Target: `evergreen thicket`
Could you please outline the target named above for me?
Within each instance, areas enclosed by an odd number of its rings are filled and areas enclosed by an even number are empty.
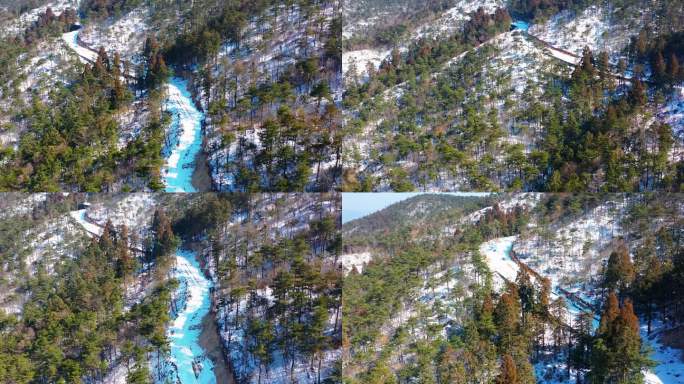
[[[67,259],[54,266],[53,272],[43,266],[22,288],[28,294],[20,317],[1,315],[0,328],[0,380],[4,383],[80,383],[103,378],[114,363],[125,364],[130,382],[148,383],[149,371],[148,360],[152,352],[161,353],[168,349],[166,326],[169,320],[169,307],[175,282],[167,279],[169,249],[151,249],[148,254],[143,254],[134,249],[126,226],[116,228],[108,221],[99,238],[93,238],[74,260]],[[125,312],[124,305],[131,302],[128,293],[132,280],[151,273],[158,277],[150,282],[150,293]],[[149,243],[173,242],[174,235],[159,221]]]

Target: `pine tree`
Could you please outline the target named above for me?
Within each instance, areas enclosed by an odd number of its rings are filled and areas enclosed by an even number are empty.
[[[396,376],[384,362],[378,362],[370,371],[367,376],[366,382],[369,384],[397,384],[398,382]]]
[[[632,105],[637,107],[641,106],[645,104],[647,100],[646,91],[642,81],[640,79],[636,74],[635,70],[635,77],[633,86],[629,92],[629,100],[631,101]]]
[[[506,292],[502,294],[495,311],[495,320],[499,334],[499,346],[501,353],[509,353],[515,348],[516,340],[519,334],[520,322],[521,306],[516,284],[509,283]]]
[[[438,358],[437,373],[437,384],[464,384],[468,382],[467,379],[466,369],[462,357],[449,343],[440,353]]]
[[[122,76],[121,71],[121,61],[119,53],[115,51],[112,68],[113,85],[112,94],[112,108],[116,109],[122,106],[126,99],[126,90],[121,79]]]
[[[313,358],[317,358],[318,362],[317,373],[317,383],[321,383],[321,368],[324,352],[327,348],[328,344],[328,338],[325,334],[326,327],[328,322],[329,316],[327,305],[328,301],[326,297],[321,297],[318,304],[314,307],[313,317],[309,326],[308,332],[310,336],[310,349]]]
[[[622,292],[634,281],[635,275],[634,265],[631,260],[628,249],[624,243],[621,243],[610,255],[604,277],[604,286],[610,290],[614,290],[616,289]]]
[[[496,331],[496,326],[494,322],[494,307],[492,299],[490,294],[486,294],[484,298],[483,303],[480,310],[477,314],[477,318],[478,332],[483,338],[490,339],[495,335]]]
[[[274,337],[271,324],[266,320],[255,318],[249,321],[247,333],[252,340],[249,345],[250,351],[257,360],[259,369],[258,376],[258,384],[261,384],[262,376],[262,371],[269,366],[273,358],[272,355],[273,343]]]
[[[518,376],[517,371],[516,365],[513,359],[510,354],[505,354],[502,359],[500,373],[496,380],[496,384],[519,384]]]
[[[179,246],[179,240],[174,234],[169,220],[165,213],[162,209],[157,209],[155,212],[152,226],[153,230],[153,237],[152,246],[150,251],[151,261],[156,262],[157,269],[159,273],[164,274],[169,266],[170,254]]]
[[[653,65],[655,73],[654,73],[656,80],[660,83],[665,82],[666,78],[666,71],[667,69],[666,65],[665,60],[662,54],[662,51],[659,50],[656,55],[654,65]]]
[[[135,259],[130,250],[128,230],[127,225],[121,225],[120,233],[117,239],[117,267],[116,265],[117,274],[122,280],[124,288],[127,287],[129,281],[135,271]]]
[[[676,54],[673,52],[670,57],[670,59],[668,63],[668,69],[669,81],[673,83],[678,82],[680,79],[680,70],[681,72],[679,61]]]
[[[521,305],[521,314],[524,323],[526,316],[524,315],[531,313],[535,306],[535,290],[533,285],[530,279],[529,273],[524,268],[520,268],[516,280],[516,284],[518,287],[518,295],[520,299]],[[525,325],[523,322],[523,327]]]
[[[639,383],[643,382],[642,370],[647,367],[650,363],[645,354],[641,349],[641,344],[638,319],[634,313],[632,304],[629,299],[620,307],[618,299],[614,292],[611,292],[606,303],[592,348],[589,378],[591,383],[614,383],[618,384]]]

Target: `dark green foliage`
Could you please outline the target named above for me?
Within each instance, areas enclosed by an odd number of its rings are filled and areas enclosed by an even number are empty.
[[[142,81],[145,86],[152,89],[157,88],[168,80],[170,73],[162,54],[158,43],[154,37],[147,37],[144,48],[143,55],[145,62],[145,70],[143,71],[144,75]]]
[[[143,4],[145,0],[83,0],[80,5],[80,10],[84,13],[86,17],[90,17],[100,19],[111,17],[116,17]]]
[[[510,6],[514,13],[530,20],[540,21],[564,10],[570,10],[579,11],[595,2],[591,0],[513,0]]]
[[[622,243],[618,248],[611,253],[608,262],[605,273],[605,277],[604,286],[610,290],[618,290],[622,293],[634,280],[635,274],[633,265],[627,247]]]
[[[209,233],[213,233],[221,224],[226,222],[233,212],[232,203],[234,195],[206,193],[199,199],[187,207],[182,217],[176,222],[173,225],[174,232],[187,239],[192,239],[199,235]],[[240,202],[235,203],[240,204]]]
[[[35,97],[31,105],[23,113],[28,129],[21,138],[18,150],[3,163],[3,175],[0,179],[0,190],[58,191],[66,187],[89,191],[103,191],[110,190],[119,177],[130,176],[130,169],[137,166],[142,177],[153,179],[158,176],[161,163],[161,143],[163,139],[163,130],[152,115],[150,127],[139,135],[137,139],[121,150],[117,148],[119,125],[114,115],[131,103],[132,96],[119,77],[122,69],[115,65],[121,62],[117,54],[112,61],[103,49],[93,65],[87,64],[78,80],[68,87],[58,86],[50,94],[49,105]]]
[[[138,359],[130,376],[136,382],[147,382],[146,363],[141,364],[141,358],[150,345],[159,349],[166,345],[165,324],[169,321],[168,308],[173,284],[168,285],[161,282],[155,290],[127,313],[123,312],[125,276],[118,272],[122,256],[128,252],[129,241],[126,230],[116,233],[109,223],[99,239],[94,239],[75,260],[67,260],[57,265],[54,275],[42,269],[27,284],[25,288],[30,293],[24,306],[21,320],[0,315],[0,378],[6,383],[80,383],[89,378],[101,377],[113,362],[114,352],[121,349],[124,354],[122,359]],[[137,357],[133,356],[133,350],[137,350]]]

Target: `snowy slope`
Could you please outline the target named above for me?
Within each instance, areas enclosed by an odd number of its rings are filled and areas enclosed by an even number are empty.
[[[81,33],[80,37],[85,44],[92,47],[104,46],[108,50],[119,52],[123,60],[130,61],[137,64],[140,60],[139,55],[143,49],[145,40],[151,28],[149,17],[149,8],[145,7],[141,7],[127,13],[116,20],[108,20],[101,24],[87,25]]]
[[[45,13],[48,8],[51,8],[54,14],[58,15],[67,9],[78,9],[81,0],[55,0],[47,3],[46,5],[31,9],[31,10],[22,14],[8,25],[4,28],[0,29],[0,37],[11,36],[20,34],[27,28],[37,21],[39,17]]]
[[[567,11],[559,13],[543,24],[535,24],[529,29],[529,33],[557,47],[571,52],[580,56],[586,45],[593,51],[606,51],[614,57],[629,43],[630,37],[638,33],[639,23],[630,22],[625,24],[623,20],[613,20],[613,16],[606,6],[590,6],[578,14]],[[639,20],[636,16],[634,20]]]
[[[363,50],[345,51],[342,56],[343,60],[342,72],[346,75],[350,75],[349,71],[353,67],[355,68],[356,74],[364,80],[367,80],[368,72],[368,66],[371,65],[377,70],[384,59],[385,60],[390,54],[391,50],[384,49],[361,49]]]
[[[670,125],[672,129],[674,137],[679,139],[680,142],[684,140],[684,83],[674,88],[666,104],[659,109],[658,118],[662,121]]]
[[[372,260],[372,256],[370,252],[362,252],[360,253],[343,254],[339,256],[339,261],[346,272],[348,273],[356,268],[357,272],[362,273],[364,266]]]
[[[666,326],[657,320],[653,324],[653,329],[650,337],[647,333],[647,326],[645,321],[641,321],[641,334],[642,342],[645,342],[652,350],[650,357],[656,362],[656,366],[645,373],[645,384],[678,384],[684,382],[684,353],[682,350],[674,349],[662,344],[659,338]]]

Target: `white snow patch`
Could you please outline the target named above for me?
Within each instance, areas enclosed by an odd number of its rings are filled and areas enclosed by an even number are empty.
[[[353,64],[356,69],[356,74],[363,77],[365,79],[368,75],[368,68],[371,64],[376,71],[384,59],[385,60],[390,54],[392,50],[378,49],[361,49],[363,50],[345,51],[342,56],[343,63],[342,68],[343,75],[344,73],[346,76]]]
[[[656,366],[644,373],[645,384],[675,384],[684,382],[684,356],[681,350],[675,349],[662,344],[659,338],[665,327],[660,321],[654,321],[652,325],[652,332],[649,338],[647,331],[647,326],[645,321],[641,321],[640,331],[641,331],[642,342],[650,346],[653,350],[650,356],[656,362]]]
[[[519,267],[510,257],[510,253],[517,236],[498,238],[482,243],[479,249],[480,253],[484,256],[490,270],[494,275],[495,284],[499,288],[503,287],[505,282],[502,277],[510,281],[515,281],[517,276]]]
[[[344,254],[340,255],[339,260],[342,266],[346,273],[350,273],[353,268],[356,268],[358,272],[362,272],[365,265],[371,261],[372,257],[370,252],[361,252],[363,253]]]

